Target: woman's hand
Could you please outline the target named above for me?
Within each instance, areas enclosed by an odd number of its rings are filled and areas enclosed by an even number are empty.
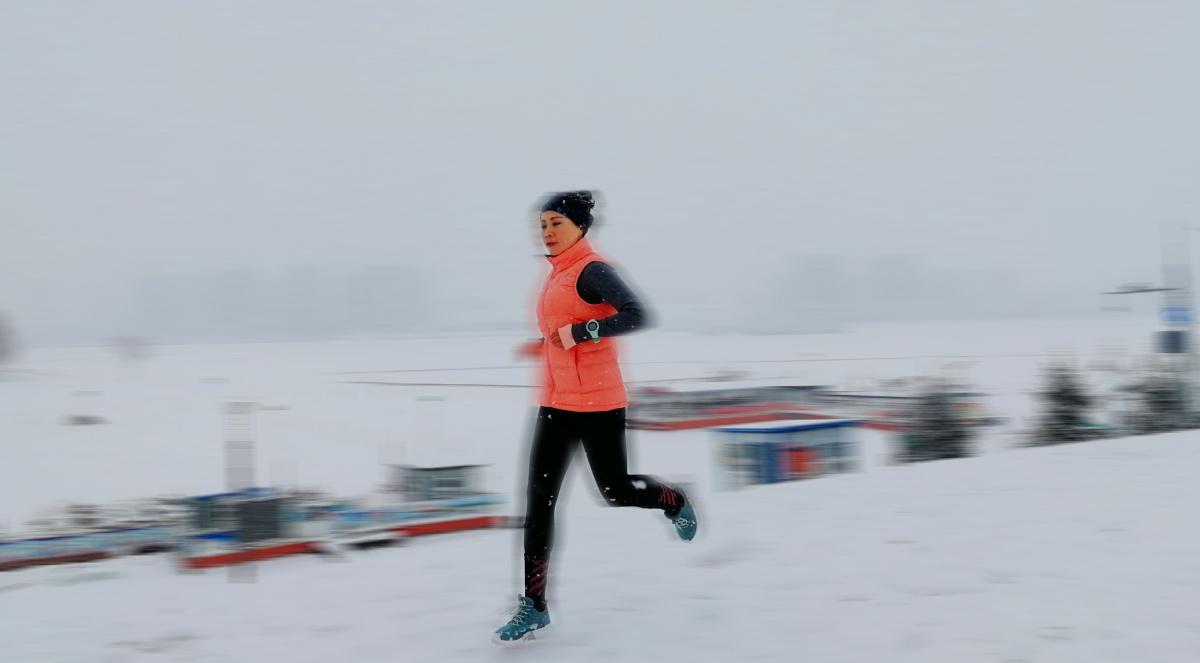
[[[518,359],[535,359],[541,356],[544,341],[541,338],[523,343],[517,346],[514,353]]]
[[[556,331],[556,332],[551,334],[549,338],[549,342],[555,347],[559,349],[564,349],[564,345],[560,333]]]

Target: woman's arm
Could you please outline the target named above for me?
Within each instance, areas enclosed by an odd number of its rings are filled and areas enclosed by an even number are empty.
[[[601,338],[623,335],[650,326],[651,322],[649,314],[640,299],[622,279],[613,267],[603,262],[593,262],[583,269],[577,281],[576,288],[580,297],[589,304],[608,303],[618,310],[614,315],[599,320],[599,334]],[[569,335],[574,344],[584,342],[591,338],[587,331],[585,321],[570,325]]]
[[[516,357],[520,359],[535,359],[541,356],[545,339],[539,339],[527,341],[519,345],[515,352]]]

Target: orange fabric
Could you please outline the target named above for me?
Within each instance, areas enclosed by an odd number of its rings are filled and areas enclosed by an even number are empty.
[[[544,406],[579,412],[605,411],[625,407],[627,403],[625,388],[618,364],[618,351],[615,338],[602,338],[599,343],[585,341],[567,349],[556,348],[551,342],[543,342],[542,363],[542,387],[539,403]],[[576,284],[580,274],[588,264],[604,260],[581,238],[576,244],[557,256],[548,256],[552,269],[542,289],[537,308],[538,326],[544,338],[548,339],[564,325],[605,318],[615,314],[617,309],[606,303],[592,305],[579,297]]]

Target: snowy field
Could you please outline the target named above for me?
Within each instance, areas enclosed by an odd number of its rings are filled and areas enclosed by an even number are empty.
[[[501,650],[488,641],[520,590],[516,531],[473,532],[419,540],[402,547],[357,553],[340,560],[297,558],[260,564],[253,584],[232,582],[226,570],[180,575],[163,555],[0,574],[0,661],[721,661],[1200,661],[1200,537],[1192,529],[1200,489],[1193,475],[1200,459],[1193,432],[1102,441],[1044,449],[1011,449],[1018,427],[1031,415],[1039,366],[1053,356],[1071,356],[1081,364],[1145,352],[1152,326],[1118,318],[1101,322],[955,323],[871,326],[831,335],[702,337],[653,332],[629,339],[627,379],[645,381],[698,377],[732,367],[766,378],[852,387],[885,378],[950,372],[989,392],[991,409],[1012,423],[987,432],[978,457],[906,467],[886,466],[887,434],[860,431],[867,461],[861,473],[731,492],[714,491],[709,432],[632,433],[633,470],[693,482],[701,509],[701,536],[690,545],[675,540],[667,521],[654,512],[601,507],[580,457],[569,480],[550,591],[555,632],[528,646]],[[64,500],[105,501],[163,493],[215,492],[223,488],[220,404],[249,399],[273,407],[258,416],[259,482],[322,487],[344,495],[363,494],[382,479],[381,461],[490,462],[489,488],[508,494],[517,508],[530,411],[532,370],[510,357],[517,338],[462,336],[394,340],[156,347],[150,358],[128,364],[103,348],[46,349],[28,353],[0,379],[0,521],[16,531],[38,508]],[[63,426],[64,415],[101,415],[104,426]]]

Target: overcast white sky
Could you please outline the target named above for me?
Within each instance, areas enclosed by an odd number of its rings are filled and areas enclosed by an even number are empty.
[[[0,309],[35,335],[91,327],[100,334],[134,332],[126,288],[164,275],[238,270],[266,274],[312,265],[344,270],[372,264],[408,264],[425,277],[430,298],[466,317],[481,300],[480,315],[522,314],[538,271],[528,208],[546,189],[597,188],[605,194],[607,223],[594,236],[665,315],[692,304],[732,302],[737,291],[759,293],[817,253],[871,270],[898,254],[930,268],[983,271],[980,283],[1025,282],[1032,290],[1084,297],[1127,280],[1159,281],[1159,221],[1179,218],[1200,227],[1200,2],[520,2],[0,2]]]

